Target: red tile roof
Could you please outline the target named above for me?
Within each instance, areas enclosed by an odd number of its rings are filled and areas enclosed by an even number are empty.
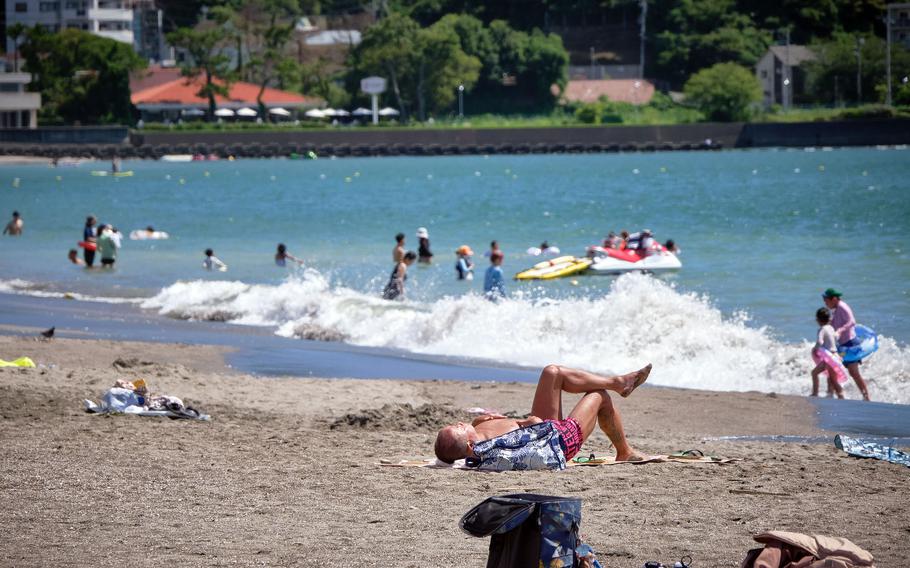
[[[176,79],[172,68],[152,69],[151,74],[134,78],[131,82],[132,95],[131,100],[134,105],[167,105],[193,107],[205,107],[208,103],[207,99],[196,95],[204,84],[204,79],[200,77],[190,79],[180,76],[178,69]],[[230,85],[230,89],[227,97],[216,95],[215,99],[218,106],[235,107],[256,105],[260,86],[243,82],[235,82]],[[266,88],[263,94],[263,102],[268,106],[319,106],[324,102],[318,98],[304,96],[296,93],[270,88]],[[224,84],[221,80],[216,79],[215,83]]]
[[[563,94],[563,98],[569,102],[581,102],[588,103],[595,102],[602,96],[606,96],[610,101],[637,104],[647,104],[653,97],[655,90],[654,85],[647,80],[623,79],[614,80],[575,80],[569,81]]]

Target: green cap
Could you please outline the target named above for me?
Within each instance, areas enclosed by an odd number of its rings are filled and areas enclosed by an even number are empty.
[[[836,297],[840,298],[843,294],[839,291],[833,288],[827,288],[822,295],[823,298],[831,298]]]

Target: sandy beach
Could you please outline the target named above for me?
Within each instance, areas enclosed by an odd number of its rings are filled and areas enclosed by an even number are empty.
[[[48,341],[0,336],[0,358],[30,356],[40,367],[33,369],[0,369],[0,438],[4,443],[0,467],[2,566],[158,566],[164,563],[200,566],[484,566],[489,542],[460,532],[457,521],[470,507],[491,495],[525,491],[582,498],[582,533],[608,567],[639,567],[648,559],[670,563],[689,554],[698,566],[738,566],[759,530],[780,529],[847,537],[875,554],[877,566],[896,566],[910,556],[907,468],[897,465],[851,458],[827,444],[709,441],[704,439],[732,435],[834,435],[816,428],[813,405],[805,398],[753,393],[724,393],[643,387],[627,399],[617,399],[631,444],[650,455],[690,449],[743,461],[725,465],[664,463],[571,468],[565,471],[489,474],[452,470],[379,467],[378,461],[430,457],[436,428],[447,421],[468,418],[465,408],[476,406],[527,413],[534,385],[512,383],[276,378],[251,377],[225,367],[222,347],[56,339]],[[119,379],[146,378],[153,392],[173,394],[212,416],[210,423],[121,416],[94,416],[83,413],[81,399],[97,397]],[[607,437],[595,431],[582,452],[611,456]]]

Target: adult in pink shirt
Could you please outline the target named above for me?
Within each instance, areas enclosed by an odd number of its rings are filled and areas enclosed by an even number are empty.
[[[834,327],[839,347],[851,347],[856,340],[855,326],[856,322],[852,310],[847,303],[841,299],[843,293],[830,287],[822,295],[826,307],[832,311],[831,325]],[[857,361],[844,364],[861,393],[864,400],[870,400],[866,383],[860,372],[859,366],[861,362]]]

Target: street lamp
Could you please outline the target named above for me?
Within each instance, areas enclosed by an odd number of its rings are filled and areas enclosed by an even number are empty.
[[[465,88],[463,84],[458,85],[458,95],[459,115],[459,119],[463,119],[464,115],[463,99],[463,95]]]

